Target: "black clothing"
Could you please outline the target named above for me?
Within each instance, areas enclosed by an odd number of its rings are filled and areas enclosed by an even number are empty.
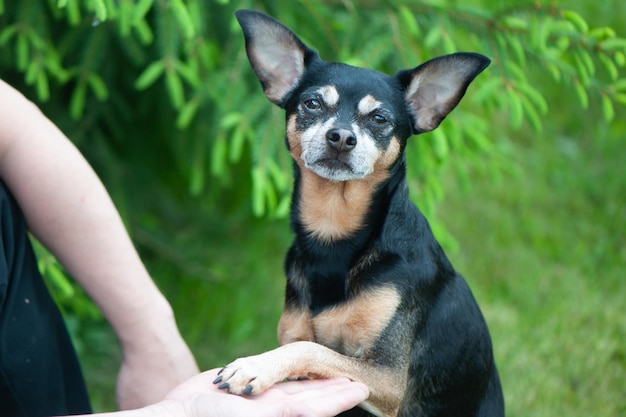
[[[4,184],[0,181],[0,414],[4,417],[34,417],[86,413],[92,413],[83,377],[78,360],[60,312],[51,297],[39,273],[36,260],[27,234],[25,220],[16,202]]]

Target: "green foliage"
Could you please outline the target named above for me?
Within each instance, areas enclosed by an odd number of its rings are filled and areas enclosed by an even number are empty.
[[[280,305],[280,264],[288,238],[287,233],[269,238],[275,228],[286,229],[291,187],[291,161],[283,146],[284,114],[265,99],[247,61],[241,33],[232,14],[238,8],[256,8],[271,14],[293,29],[326,60],[342,61],[390,73],[415,66],[434,56],[460,51],[475,51],[491,57],[493,63],[470,87],[465,99],[437,131],[412,140],[407,149],[412,194],[447,249],[454,253],[458,227],[451,234],[439,219],[437,210],[452,184],[465,191],[481,181],[497,185],[500,178],[524,178],[527,170],[539,170],[537,166],[520,163],[520,154],[531,158],[538,143],[560,144],[563,136],[609,144],[613,153],[620,149],[612,140],[624,132],[622,118],[626,101],[626,39],[618,31],[625,11],[621,2],[551,2],[426,0],[293,2],[206,0],[0,0],[0,76],[34,99],[79,147],[105,182],[155,279],[174,303],[183,331],[195,348],[203,367],[215,366],[237,354],[251,353],[269,347]],[[54,260],[40,248],[40,266],[67,316],[76,322],[94,324],[93,309]],[[501,343],[509,327],[519,324],[505,319],[512,308],[520,315],[539,306],[529,302],[487,314]],[[507,398],[518,402],[512,414],[524,415],[519,404],[532,403],[536,398],[523,397],[533,384],[524,380],[526,385],[514,385]],[[519,291],[530,298],[535,286],[549,286],[535,279],[527,287],[498,292],[503,307],[515,301]],[[504,367],[505,382],[515,379],[512,372],[524,372],[525,361]],[[459,205],[453,212],[472,226],[476,213]],[[542,237],[536,226],[528,226],[527,251]],[[543,342],[559,323],[555,318],[544,333],[533,334],[532,342]],[[526,269],[527,253],[514,247],[521,254],[512,269]],[[85,344],[101,335],[79,331],[75,332]],[[503,195],[488,196],[494,200],[512,198],[518,190],[500,190]],[[523,323],[525,332],[540,324],[538,319]],[[500,241],[486,246],[488,253],[498,253]],[[525,343],[514,337],[503,341],[508,355],[510,343]],[[217,340],[221,342],[213,353],[202,347]],[[556,249],[544,244],[536,246],[540,251]],[[546,307],[545,315],[562,312]],[[495,217],[499,209],[491,209],[486,216]],[[262,228],[255,217],[271,224]],[[509,234],[501,239],[517,240],[518,236]],[[264,304],[266,299],[277,300],[271,307]],[[579,295],[558,286],[568,296]],[[551,205],[543,209],[558,211],[560,207]],[[546,355],[555,351],[541,345]],[[489,275],[489,266],[477,274]],[[576,284],[584,288],[582,276]],[[531,271],[541,274],[540,265]]]
[[[279,139],[283,133],[277,112],[261,95],[244,56],[242,39],[231,14],[236,7],[229,2],[192,0],[159,1],[51,0],[47,2],[29,1],[7,5],[3,11],[0,44],[4,51],[0,62],[4,70],[23,74],[23,83],[34,86],[38,100],[49,102],[52,88],[70,96],[58,111],[58,116],[81,122],[82,127],[67,132],[86,147],[96,137],[133,147],[126,138],[136,134],[150,137],[175,163],[186,188],[194,196],[205,192],[208,185],[230,191],[240,183],[232,179],[247,175],[251,190],[237,192],[238,204],[247,201],[255,216],[286,216],[290,190],[290,167]],[[498,151],[497,138],[492,135],[493,121],[509,118],[502,130],[518,129],[527,123],[538,133],[549,110],[544,93],[537,88],[537,81],[549,75],[560,88],[574,91],[582,109],[598,101],[606,122],[613,121],[616,105],[626,104],[626,40],[609,27],[592,27],[577,11],[532,3],[524,6],[458,5],[451,1],[434,0],[425,2],[405,1],[361,7],[352,2],[322,4],[302,1],[286,9],[269,2],[238,2],[237,7],[253,7],[266,10],[291,27],[327,59],[339,60],[392,73],[399,69],[414,66],[431,57],[461,50],[479,51],[493,58],[493,67],[474,84],[464,105],[437,131],[409,147],[411,174],[424,209],[430,216],[442,196],[441,185],[432,171],[446,162],[450,151],[475,159],[479,165],[486,154]],[[169,115],[148,132],[136,123],[164,113]],[[367,32],[363,34],[363,22],[367,22]]]

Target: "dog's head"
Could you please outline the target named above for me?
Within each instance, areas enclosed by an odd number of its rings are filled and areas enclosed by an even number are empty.
[[[235,13],[245,35],[248,57],[268,99],[287,111],[287,145],[298,165],[328,180],[336,182],[362,179],[375,172],[386,171],[399,159],[409,136],[435,129],[460,100],[469,84],[491,62],[486,57],[471,53],[458,53],[433,59],[413,69],[404,70],[390,76],[374,71],[338,63],[325,62],[290,30],[274,19],[256,11],[242,10]]]

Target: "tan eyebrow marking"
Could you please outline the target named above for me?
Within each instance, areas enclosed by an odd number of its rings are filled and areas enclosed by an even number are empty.
[[[334,86],[325,86],[319,89],[318,92],[321,96],[327,106],[333,107],[338,103],[339,99],[339,94],[337,90]]]
[[[365,115],[369,114],[382,106],[382,103],[374,98],[373,96],[367,95],[359,101],[357,108],[360,114]]]

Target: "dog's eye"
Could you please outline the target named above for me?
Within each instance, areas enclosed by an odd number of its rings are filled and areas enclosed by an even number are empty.
[[[379,114],[375,114],[371,116],[371,120],[377,124],[383,124],[387,122],[387,119],[383,116]]]
[[[309,99],[304,101],[304,105],[310,110],[319,110],[321,107],[321,103],[319,100],[315,99]]]

